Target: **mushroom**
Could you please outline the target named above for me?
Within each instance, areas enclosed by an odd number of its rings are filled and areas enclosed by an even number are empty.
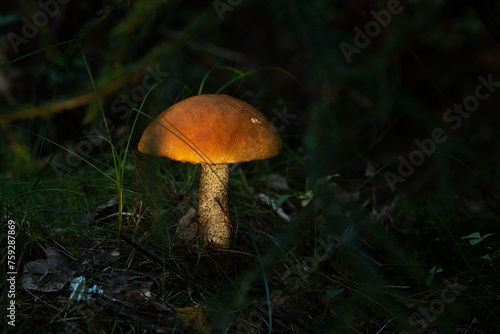
[[[228,204],[229,164],[234,163],[266,159],[276,156],[282,148],[282,142],[275,128],[263,114],[252,106],[236,98],[222,94],[206,94],[188,98],[173,105],[161,113],[145,130],[137,148],[143,153],[158,156],[167,157],[172,160],[201,164],[201,170],[199,192],[199,228],[203,241],[217,248],[230,248],[232,230],[229,214]]]

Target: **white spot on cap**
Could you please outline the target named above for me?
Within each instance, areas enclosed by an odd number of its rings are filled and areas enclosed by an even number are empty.
[[[253,118],[252,116],[251,121],[253,123],[259,123],[260,125],[260,121],[256,118]]]

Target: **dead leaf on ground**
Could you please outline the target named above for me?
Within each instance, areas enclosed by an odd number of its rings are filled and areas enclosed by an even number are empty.
[[[203,334],[212,334],[212,329],[204,314],[203,309],[199,303],[193,307],[183,308],[177,308],[177,314],[188,327],[194,330],[198,333]]]
[[[176,235],[180,238],[188,242],[192,241],[196,238],[198,231],[198,227],[197,223],[192,221],[196,211],[192,206],[184,216],[180,218],[176,231]]]
[[[273,186],[281,190],[288,190],[289,186],[285,177],[281,175],[277,174],[271,174],[267,176],[267,181],[268,181],[270,186]],[[265,181],[266,177],[263,177],[262,180]]]
[[[42,259],[29,262],[24,265],[22,276],[20,280],[22,287],[28,290],[34,290],[44,292],[56,292],[61,290],[67,282],[73,278],[75,271],[71,270],[72,262],[53,248],[49,246],[45,250],[47,259]]]

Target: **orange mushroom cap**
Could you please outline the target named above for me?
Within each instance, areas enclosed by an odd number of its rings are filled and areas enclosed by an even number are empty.
[[[206,94],[188,98],[173,105],[161,113],[145,130],[139,143],[138,148],[140,152],[152,155],[168,157],[170,159],[185,162],[208,164],[224,164],[266,159],[276,156],[282,148],[282,142],[276,130],[269,120],[259,111],[252,106],[236,98],[222,94]]]

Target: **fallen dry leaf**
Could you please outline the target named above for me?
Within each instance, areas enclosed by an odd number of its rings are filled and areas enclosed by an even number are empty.
[[[194,330],[198,333],[203,334],[211,334],[212,330],[209,323],[206,319],[204,314],[203,309],[199,303],[193,307],[183,308],[177,308],[177,314],[188,327]]]
[[[56,292],[61,290],[67,282],[73,278],[75,271],[71,270],[71,261],[51,247],[47,247],[45,252],[47,259],[42,259],[26,263],[23,268],[23,273],[20,281],[23,288],[29,290],[33,290],[45,292]]]
[[[288,190],[289,186],[285,177],[281,175],[277,174],[271,174],[267,176],[267,179],[267,180],[270,186],[274,186],[278,189],[284,190]],[[266,177],[263,177],[262,180],[265,181]]]
[[[176,235],[180,238],[188,242],[192,241],[196,238],[198,230],[197,222],[192,222],[192,218],[193,218],[195,214],[195,210],[192,206],[184,216],[180,218],[176,231]]]

